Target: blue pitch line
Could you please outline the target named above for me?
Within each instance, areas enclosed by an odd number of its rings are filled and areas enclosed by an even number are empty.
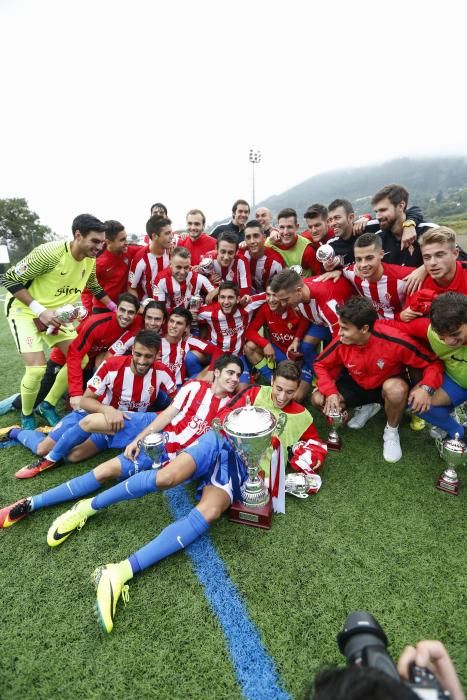
[[[248,613],[239,593],[230,578],[223,563],[209,537],[205,535],[190,545],[186,550],[193,562],[196,573],[205,590],[205,594],[211,607],[219,619],[228,643],[236,675],[246,700],[290,700],[288,693],[282,689],[274,663],[262,644],[258,631],[249,618]],[[192,510],[193,506],[184,487],[180,486],[165,493],[173,516],[177,519],[184,517]]]

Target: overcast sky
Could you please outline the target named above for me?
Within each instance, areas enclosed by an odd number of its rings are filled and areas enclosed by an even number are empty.
[[[316,173],[341,167],[358,166],[406,155],[467,154],[466,101],[465,18],[460,15],[462,3],[447,0],[434,4],[393,0],[387,3],[290,0],[181,1],[112,0],[0,0],[1,27],[0,198],[25,197],[44,223],[61,235],[67,235],[74,215],[88,211],[103,219],[113,218],[122,221],[130,233],[143,231],[151,202],[164,201],[175,226],[182,227],[187,209],[203,208],[209,222],[228,216],[232,202],[241,196],[251,201],[251,167],[248,162],[249,147],[260,148],[263,160],[256,170],[256,201],[281,192]]]

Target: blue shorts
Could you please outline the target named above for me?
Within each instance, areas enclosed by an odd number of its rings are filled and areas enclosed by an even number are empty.
[[[76,411],[66,414],[48,435],[48,437],[52,438],[56,443],[67,430],[77,424],[83,418],[88,415],[86,411],[80,409]]]
[[[457,406],[467,401],[467,389],[462,387],[446,374],[443,374],[443,382],[441,387],[448,395],[451,400],[452,406]]]
[[[312,383],[313,378],[313,374],[311,370],[302,362],[301,374],[300,379],[310,384]],[[271,343],[274,349],[276,358],[276,364],[284,360],[288,360],[286,353],[274,343]],[[260,368],[260,375],[270,381],[272,379],[273,371],[274,370],[266,366]]]
[[[123,428],[113,435],[98,433],[92,433],[89,437],[98,449],[100,451],[110,448],[120,449],[125,447],[155,419],[158,414],[151,412],[143,413],[131,413],[129,418],[125,418],[125,423]]]
[[[219,436],[211,429],[184,451],[192,457],[197,465],[191,480],[200,479],[198,493],[207,485],[213,485],[225,491],[229,496],[231,501],[241,499],[240,487],[247,476],[247,471],[245,466],[226,439]]]
[[[315,324],[311,324],[307,329],[304,336],[310,336],[328,342],[331,340],[331,333],[328,326],[323,326]]]

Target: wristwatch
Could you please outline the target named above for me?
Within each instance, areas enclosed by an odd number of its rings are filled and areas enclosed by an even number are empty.
[[[413,220],[409,219],[408,219],[404,221],[402,225],[403,228],[411,227],[415,227],[415,223]]]
[[[417,387],[423,389],[431,396],[433,396],[435,392],[435,389],[425,384],[421,384]]]

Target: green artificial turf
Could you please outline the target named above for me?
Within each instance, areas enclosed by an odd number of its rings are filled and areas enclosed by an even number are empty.
[[[442,638],[466,683],[465,499],[467,491],[465,469],[460,470],[464,488],[458,498],[437,491],[433,485],[443,467],[427,430],[414,434],[405,422],[400,431],[404,457],[397,465],[388,465],[382,458],[383,417],[379,413],[363,431],[342,430],[343,452],[329,456],[323,471],[323,487],[318,494],[302,501],[287,495],[287,515],[275,517],[271,532],[231,524],[224,518],[211,529],[210,537],[237,587],[289,694],[297,699],[316,670],[325,663],[343,663],[334,640],[349,611],[363,608],[373,613],[386,631],[394,658],[406,644],[422,638]],[[222,628],[212,613],[186,553],[165,560],[130,583],[130,601],[125,609],[120,601],[113,634],[100,640],[93,612],[94,590],[90,576],[96,565],[120,560],[155,536],[172,519],[164,496],[158,494],[118,505],[97,516],[59,548],[49,550],[45,537],[52,520],[66,509],[66,505],[44,510],[0,533],[2,574],[0,696],[3,700],[53,698],[241,698]],[[100,461],[98,457],[84,465],[67,465],[28,481],[14,480],[14,471],[32,459],[25,448],[0,449],[1,506],[82,473]],[[3,316],[0,320],[0,346],[3,368],[0,399],[18,389],[21,367]],[[17,413],[0,417],[0,425],[8,425],[18,419]],[[322,435],[327,432],[320,418],[316,419]]]

